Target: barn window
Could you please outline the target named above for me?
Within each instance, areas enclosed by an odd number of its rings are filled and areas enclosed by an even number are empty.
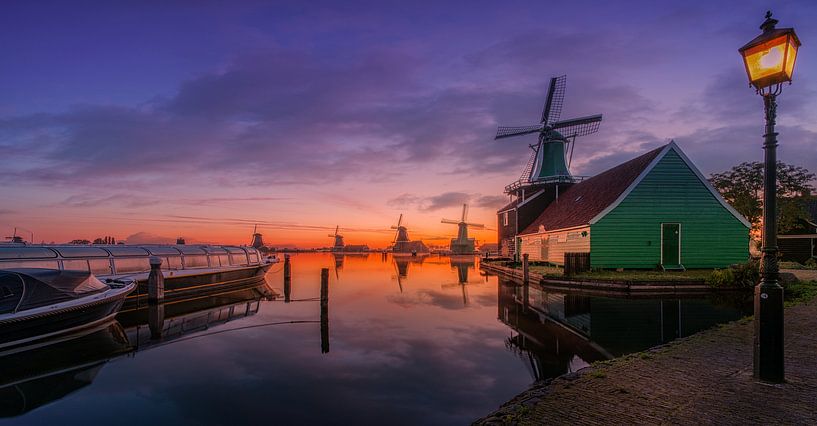
[[[505,211],[507,212],[503,212],[503,224],[504,226],[508,226],[509,222],[508,216],[509,212]]]

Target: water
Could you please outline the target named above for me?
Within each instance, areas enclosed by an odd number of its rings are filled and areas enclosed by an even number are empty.
[[[729,302],[698,299],[639,300],[568,295],[528,288],[529,307],[524,307],[525,288],[480,274],[477,259],[437,257],[395,259],[377,254],[361,255],[303,254],[294,256],[291,301],[264,300],[258,290],[246,290],[165,306],[164,312],[156,310],[121,315],[117,324],[83,337],[27,353],[0,358],[0,420],[14,424],[37,425],[68,424],[224,424],[462,424],[486,414],[529,386],[534,380],[557,376],[598,361],[647,348],[744,315]],[[330,268],[328,321],[321,325],[320,268]],[[164,314],[163,339],[150,340],[149,318]],[[269,287],[283,293],[282,266],[276,265],[268,276]]]

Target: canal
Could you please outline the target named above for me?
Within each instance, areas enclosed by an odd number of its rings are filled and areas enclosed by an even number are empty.
[[[750,307],[723,296],[716,300],[695,298],[633,299],[575,295],[523,287],[480,272],[477,259],[433,256],[396,258],[377,253],[340,255],[312,253],[292,255],[292,286],[286,298],[281,264],[274,266],[266,278],[269,285],[120,314],[117,323],[76,338],[26,352],[2,355],[0,366],[0,423],[33,425],[74,424],[196,424],[201,425],[278,424],[464,424],[490,412],[537,380],[561,375],[592,363],[638,351],[744,316]],[[328,315],[321,319],[320,268],[330,268]]]

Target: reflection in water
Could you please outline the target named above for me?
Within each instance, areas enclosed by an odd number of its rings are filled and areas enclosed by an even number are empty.
[[[709,328],[717,324],[741,318],[746,311],[735,307],[714,305],[705,299],[636,299],[585,296],[545,290],[535,285],[522,285],[509,281],[500,280],[498,292],[499,319],[518,333],[508,339],[507,345],[521,357],[526,358],[534,379],[539,380],[557,376],[593,362],[644,350]]]
[[[403,286],[404,280],[408,277],[409,269],[409,265],[412,264],[422,265],[428,255],[420,255],[416,256],[402,255],[392,255],[393,264],[397,274],[396,277],[398,284],[398,288],[402,294],[404,288]],[[383,253],[384,262],[387,258],[386,253]]]
[[[533,380],[556,376],[591,363],[648,347],[741,315],[735,309],[718,307],[705,300],[632,300],[574,295],[521,286],[480,275],[478,259],[445,256],[341,255],[315,253],[292,255],[292,279],[284,280],[282,268],[275,268],[267,275],[268,285],[124,312],[118,316],[118,334],[83,339],[80,344],[42,348],[32,354],[0,355],[0,407],[5,415],[25,414],[13,420],[26,425],[71,423],[100,424],[326,424],[461,424],[477,418],[525,389]],[[328,297],[332,298],[331,353]],[[321,271],[328,268],[328,282],[322,286]],[[284,294],[283,301],[270,292],[270,287]],[[42,385],[26,388],[50,376]],[[14,395],[26,394],[25,404]]]
[[[483,284],[483,280],[469,281],[469,270],[476,270],[476,262],[474,256],[462,256],[452,255],[449,259],[451,268],[456,270],[458,279],[457,283],[447,283],[442,285],[443,288],[461,287],[463,305],[467,306],[469,302],[467,286],[470,284]],[[487,276],[485,282],[487,284]]]
[[[60,339],[47,346],[37,346],[8,353],[0,354],[0,417],[18,416],[43,405],[61,398],[91,384],[101,368],[112,358],[128,352],[132,349],[122,328],[118,323],[114,322],[103,326]]]

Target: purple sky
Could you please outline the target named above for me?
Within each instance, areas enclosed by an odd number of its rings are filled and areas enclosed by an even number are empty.
[[[438,222],[441,217],[457,218],[461,202],[471,202],[470,219],[493,226],[504,186],[517,178],[535,138],[493,141],[496,126],[535,124],[550,76],[568,74],[564,118],[599,113],[605,114],[599,133],[577,140],[572,172],[589,176],[674,138],[706,175],[762,156],[762,102],[748,86],[737,48],[758,34],[764,11],[772,8],[782,27],[794,26],[803,43],[792,84],[779,99],[780,159],[817,171],[817,121],[815,89],[817,3],[811,1],[609,2],[289,2],[244,2],[53,2],[5,2],[0,13],[0,47],[6,54],[0,64],[0,196],[0,232],[7,236],[14,225],[35,232],[35,240],[60,241],[109,235],[146,241],[183,235],[198,241],[244,242],[257,221],[270,243],[331,244],[326,232],[339,223],[349,242],[381,246],[392,237],[387,228],[404,212],[414,237],[440,243],[456,229]],[[491,231],[476,234],[482,240],[496,239]]]

